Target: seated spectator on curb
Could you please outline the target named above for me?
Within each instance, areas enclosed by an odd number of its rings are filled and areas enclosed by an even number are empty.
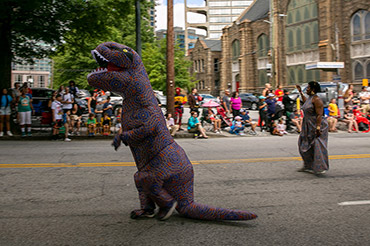
[[[343,121],[347,123],[348,127],[348,132],[351,134],[354,127],[356,133],[360,132],[359,131],[359,128],[357,123],[353,112],[352,107],[351,105],[347,105],[345,108],[344,113],[344,117]]]
[[[291,119],[291,120],[293,123],[297,128],[297,132],[300,133],[302,128],[302,118],[300,112],[297,110],[295,110],[293,114],[290,115]]]
[[[70,117],[71,119],[71,130],[72,134],[79,135],[80,135],[80,128],[82,120],[82,109],[80,109],[80,106],[76,103],[74,103],[72,108]]]
[[[338,121],[338,107],[336,103],[336,99],[334,98],[333,97],[330,101],[328,108],[329,112],[329,116],[327,120],[329,124],[329,132],[337,132],[336,126]]]
[[[206,139],[208,138],[208,137],[205,130],[201,125],[197,117],[198,117],[198,113],[194,111],[192,111],[191,114],[191,116],[188,121],[188,132],[190,133],[194,133],[196,139],[198,136],[198,134],[201,134],[202,137]]]
[[[280,131],[278,129],[277,125],[275,121],[274,120],[271,124],[271,133],[272,135],[283,136],[282,132],[281,134]]]
[[[103,106],[103,114],[106,113],[108,114],[108,117],[112,117],[113,113],[113,107],[110,101],[112,99],[108,96],[106,101]]]
[[[111,119],[107,113],[104,113],[102,125],[103,125],[103,134],[104,136],[108,136],[110,134],[111,120]]]
[[[96,127],[97,122],[94,114],[90,112],[89,117],[87,121],[88,132],[88,136],[91,137],[95,135]]]
[[[53,133],[52,140],[57,140],[58,138],[60,128],[64,125],[65,129],[65,137],[64,141],[69,142],[72,140],[68,138],[68,125],[66,115],[63,111],[62,96],[61,94],[57,94],[51,106],[52,111],[53,129]]]
[[[174,118],[173,118],[171,113],[168,113],[165,115],[166,119],[166,123],[167,127],[170,132],[171,136],[173,136],[174,137],[176,133],[179,129],[180,126],[175,124]]]
[[[221,120],[214,112],[211,108],[208,108],[208,117],[209,121],[213,126],[214,129],[212,130],[216,133],[221,133]]]
[[[114,123],[115,127],[114,131],[117,132],[118,132],[118,131],[121,127],[121,120],[122,108],[118,108],[117,113],[117,115],[115,117],[115,121]]]
[[[245,127],[251,127],[252,130],[255,135],[256,133],[256,131],[255,130],[257,126],[257,123],[251,120],[250,115],[249,117],[249,112],[247,110],[243,109],[240,110],[241,115],[240,116],[242,117],[242,121]]]
[[[242,132],[244,131],[244,126],[242,121],[242,117],[240,116],[236,116],[231,127],[230,132],[231,134],[242,135],[246,135]]]
[[[286,127],[286,126],[283,121],[282,119],[279,119],[278,123],[276,127],[280,134],[285,135],[283,134],[287,134]]]

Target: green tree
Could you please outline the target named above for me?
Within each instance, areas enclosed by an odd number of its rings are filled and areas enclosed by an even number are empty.
[[[84,42],[84,46],[77,49],[74,46],[75,42],[72,41],[79,37],[75,32],[69,33],[74,37],[67,37],[67,42],[57,48],[59,49],[53,57],[54,63],[54,80],[53,87],[56,88],[60,85],[66,85],[71,80],[75,81],[79,88],[89,88],[86,78],[87,74],[97,67],[95,60],[93,60],[90,51],[102,42],[112,41],[124,44],[135,49],[136,48],[135,27],[135,15],[134,13],[127,15],[120,16],[121,19],[119,23],[113,26],[106,26],[106,31],[104,36],[97,37],[91,36],[85,38]],[[149,18],[147,9],[153,4],[145,1],[141,6],[143,19],[141,25],[142,41],[150,43],[154,41],[154,30],[150,25],[148,20]]]
[[[152,85],[153,89],[157,90],[166,91],[166,41],[167,40],[163,39],[149,44],[148,43],[144,45],[143,50],[142,59]],[[195,78],[190,74],[189,70],[192,65],[192,62],[188,60],[185,56],[184,50],[182,49],[176,44],[175,47],[175,58],[174,62],[175,68],[175,86],[188,90],[196,84]]]
[[[53,0],[1,0],[0,17],[0,87],[10,87],[11,77],[11,62],[18,58],[22,60],[32,61],[35,58],[41,58],[51,53],[55,47],[63,43],[69,43],[74,50],[78,50],[86,46],[85,40],[91,37],[98,38],[104,37],[109,31],[109,26],[116,26],[121,23],[122,17],[133,11],[133,0],[67,0],[63,1]]]

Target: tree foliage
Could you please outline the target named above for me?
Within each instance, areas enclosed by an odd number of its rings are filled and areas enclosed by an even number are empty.
[[[153,43],[149,43],[145,44],[143,51],[142,58],[152,86],[156,90],[166,91],[166,40],[162,39]],[[195,79],[190,73],[189,69],[192,64],[193,63],[185,58],[184,50],[177,45],[175,45],[175,57],[174,61],[175,69],[175,86],[188,90],[196,84]]]
[[[100,38],[104,38],[110,30],[106,27],[113,27],[122,24],[122,16],[126,16],[133,11],[134,0],[67,0],[63,1],[55,0],[1,0],[0,17],[0,82],[2,87],[10,87],[11,62],[16,58],[31,61],[35,58],[42,58],[54,51],[55,47],[63,43],[68,43],[74,49],[68,51],[72,53],[80,50],[86,48],[86,40]]]
[[[77,31],[73,31],[67,35],[65,43],[57,48],[59,49],[53,57],[55,70],[54,79],[54,88],[55,88],[62,84],[66,85],[69,80],[74,80],[80,88],[88,88],[86,77],[88,73],[97,67],[96,61],[92,59],[91,52],[98,44],[105,42],[112,41],[124,44],[133,48],[136,49],[135,22],[135,16],[134,12],[129,14],[120,16],[120,21],[113,25],[105,26],[105,36],[89,36],[85,37],[83,46],[76,48],[74,40],[78,39]],[[154,30],[149,24],[149,18],[147,9],[151,6],[151,2],[144,2],[141,6],[142,21],[141,24],[142,42],[153,42],[154,38]]]

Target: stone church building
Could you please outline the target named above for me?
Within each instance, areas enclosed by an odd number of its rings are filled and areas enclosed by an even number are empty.
[[[215,96],[227,88],[232,90],[260,92],[266,83],[270,82],[274,86],[280,84],[286,87],[292,87],[296,84],[308,82],[312,80],[323,81],[341,80],[343,82],[361,85],[364,79],[370,79],[370,0],[274,0],[269,7],[269,0],[255,0],[253,4],[243,12],[237,20],[230,26],[224,28],[221,40],[221,56],[219,65],[220,73],[219,87],[209,89]],[[340,69],[307,69],[307,64],[328,64],[332,62],[344,62],[344,67]],[[204,59],[204,66],[214,65],[214,60]],[[210,84],[206,78],[202,83]]]

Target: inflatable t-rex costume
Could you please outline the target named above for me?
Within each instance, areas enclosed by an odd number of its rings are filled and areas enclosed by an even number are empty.
[[[120,145],[121,141],[130,147],[136,163],[138,171],[134,176],[136,186],[138,190],[141,205],[141,209],[132,211],[131,218],[154,217],[155,203],[159,206],[158,218],[162,220],[169,218],[175,208],[180,214],[191,218],[209,220],[249,220],[258,217],[254,213],[245,211],[217,208],[195,203],[193,198],[193,168],[183,149],[175,142],[167,128],[162,112],[159,107],[145,69],[140,57],[133,49],[117,43],[107,42],[100,45],[91,53],[100,67],[88,75],[88,81],[91,86],[108,91],[116,92],[123,96],[122,115],[122,129],[115,137],[113,144],[116,150]]]

